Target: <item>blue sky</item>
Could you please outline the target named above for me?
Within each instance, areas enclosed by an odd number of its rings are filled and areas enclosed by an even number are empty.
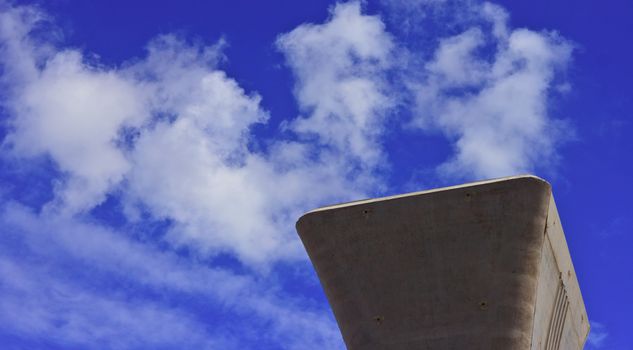
[[[506,1],[490,3],[465,0],[383,0],[360,2],[309,1],[51,1],[0,1],[0,344],[6,349],[343,349],[342,339],[293,225],[299,214],[322,205],[529,172],[551,181],[592,326],[587,349],[633,349],[632,321],[633,263],[631,228],[633,106],[630,83],[633,77],[633,4],[629,1]]]

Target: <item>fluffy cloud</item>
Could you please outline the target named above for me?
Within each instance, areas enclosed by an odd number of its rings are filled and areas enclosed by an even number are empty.
[[[130,166],[123,152],[115,146],[120,130],[124,127],[134,127],[140,125],[148,116],[142,93],[132,82],[113,72],[85,65],[79,52],[72,50],[41,50],[38,42],[29,36],[37,27],[44,16],[28,8],[16,8],[2,14],[0,33],[4,49],[0,63],[7,73],[3,75],[3,83],[11,88],[9,92],[12,98],[5,103],[14,117],[11,121],[14,132],[4,141],[11,145],[16,153],[23,156],[50,155],[68,176],[58,185],[56,206],[63,207],[64,211],[74,212],[84,210],[103,200],[106,193],[123,178]]]
[[[327,23],[319,25],[304,24],[278,38],[277,44],[284,54],[297,79],[296,88],[296,95],[299,105],[308,115],[300,118],[291,124],[291,129],[301,134],[316,135],[322,144],[336,147],[340,152],[349,149],[351,160],[359,162],[362,167],[375,167],[382,159],[382,150],[379,141],[389,109],[394,103],[389,95],[385,73],[393,63],[392,51],[394,47],[391,36],[386,32],[384,24],[378,17],[361,15],[360,2],[351,2],[346,4],[337,4],[332,10],[331,18]]]
[[[379,151],[375,141],[386,99],[374,74],[387,64],[391,44],[378,18],[361,15],[358,4],[336,6],[331,21],[313,33],[303,26],[284,37],[287,49],[315,50],[315,46],[339,42],[332,50],[338,59],[315,75],[305,65],[323,65],[328,54],[322,53],[318,62],[302,62],[303,57],[292,57],[293,66],[309,92],[301,93],[300,102],[317,110],[312,117],[295,122],[297,132],[315,131],[323,136],[322,145],[280,139],[272,142],[266,154],[252,151],[248,145],[255,141],[249,132],[252,125],[266,122],[269,114],[260,107],[260,96],[248,93],[218,68],[222,43],[208,47],[189,44],[172,35],[160,36],[148,45],[147,56],[120,67],[102,67],[87,62],[80,51],[50,47],[39,53],[37,48],[49,45],[33,36],[34,30],[43,23],[44,16],[28,8],[12,9],[4,13],[2,37],[6,43],[3,67],[12,74],[3,75],[11,96],[6,102],[12,116],[13,131],[4,142],[14,154],[23,157],[42,155],[52,158],[62,172],[56,182],[56,197],[45,209],[65,215],[85,214],[105,200],[109,194],[120,194],[131,220],[136,212],[148,211],[155,220],[169,219],[173,224],[166,238],[175,245],[193,247],[205,256],[223,252],[236,255],[243,262],[253,266],[302,256],[300,246],[292,229],[294,220],[302,211],[325,202],[360,196],[373,178],[370,170],[356,171],[348,162],[349,158],[368,160],[374,165]],[[328,187],[314,192],[313,185],[328,182]],[[350,20],[356,30],[342,31]],[[336,125],[324,122],[324,118],[340,121]]]
[[[129,154],[133,167],[127,175],[126,198],[132,204],[136,203],[148,208],[154,217],[171,219],[174,224],[167,238],[176,245],[194,246],[205,255],[223,252],[234,254],[245,263],[259,265],[278,260],[295,259],[301,256],[301,248],[292,229],[294,221],[303,210],[328,200],[332,201],[345,196],[359,195],[361,187],[348,181],[344,150],[333,152],[321,150],[312,144],[280,140],[271,141],[267,155],[249,150],[249,143],[254,142],[248,130],[253,124],[266,122],[268,114],[259,107],[260,96],[248,94],[222,72],[206,64],[206,60],[188,48],[168,49],[175,54],[166,54],[162,43],[158,48],[152,45],[148,59],[129,68],[137,76],[155,76],[155,80],[146,83],[144,87],[151,90],[153,108],[172,117],[155,120],[153,124],[140,131]],[[325,182],[331,185],[314,192],[313,185]]]
[[[473,27],[458,35],[442,40],[431,61],[425,65],[426,79],[422,82],[414,82],[418,114],[414,122],[417,127],[439,129],[450,139],[454,140],[455,156],[439,168],[443,174],[459,177],[490,178],[531,171],[540,166],[546,169],[556,158],[556,147],[567,131],[564,123],[549,116],[548,99],[557,82],[558,74],[566,65],[570,58],[571,46],[555,33],[531,31],[527,29],[509,30],[506,25],[507,15],[504,10],[494,5],[487,3],[477,9],[479,16],[490,23],[486,26]]]

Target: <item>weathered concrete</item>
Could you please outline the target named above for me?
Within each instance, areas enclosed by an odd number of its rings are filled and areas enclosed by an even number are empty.
[[[333,310],[348,349],[582,349],[589,327],[585,309],[549,184],[534,176],[519,176],[385,198],[360,201],[316,209],[302,216],[297,223],[297,229],[316,270]]]

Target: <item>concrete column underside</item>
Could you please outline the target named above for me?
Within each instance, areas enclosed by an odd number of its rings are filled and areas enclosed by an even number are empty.
[[[302,216],[297,223],[297,230],[314,266],[331,306],[348,349],[560,349],[571,350],[582,349],[589,329],[585,308],[549,184],[534,176],[519,176],[385,198],[361,201],[316,209]]]

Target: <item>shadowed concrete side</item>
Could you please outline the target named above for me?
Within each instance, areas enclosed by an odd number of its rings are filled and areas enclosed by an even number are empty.
[[[532,345],[532,349],[582,349],[589,332],[589,324],[584,304],[577,279],[554,200],[553,195],[550,199],[543,251],[540,266],[539,278]]]
[[[533,176],[523,176],[379,199],[354,202],[318,209],[304,215],[297,223],[297,229],[317,272],[349,349],[532,349],[535,317],[549,318],[535,313],[551,191],[549,184]]]

